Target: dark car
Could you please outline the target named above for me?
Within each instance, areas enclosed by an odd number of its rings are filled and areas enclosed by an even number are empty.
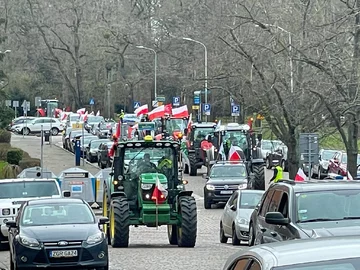
[[[90,133],[94,126],[96,126],[101,122],[105,121],[103,116],[98,116],[88,115],[88,117],[86,121],[85,120],[85,125],[84,127],[86,131]]]
[[[69,150],[68,148],[70,144],[69,145],[70,135],[71,131],[72,133],[72,129],[71,127],[67,127],[63,130],[62,134],[62,138],[63,148]]]
[[[262,245],[238,252],[229,258],[223,269],[226,270],[355,270],[360,269],[360,257],[358,251],[360,247],[360,237],[336,237],[305,240],[276,243]]]
[[[80,199],[68,198],[60,198],[58,199],[36,199],[25,202],[19,211],[16,220],[7,222],[9,229],[10,259],[10,269],[23,269],[53,267],[58,267],[62,269],[66,267],[76,267],[104,269],[108,269],[108,245],[107,240],[103,232],[99,229],[99,224],[104,224],[108,222],[108,218],[101,218],[97,220],[92,210],[86,202]]]
[[[208,176],[206,175],[202,176],[207,179],[206,183],[204,187],[204,205],[205,209],[211,209],[211,205],[217,203],[221,202],[226,203],[235,191],[241,189],[246,189],[248,184],[247,177],[247,173],[245,164],[241,162],[236,163],[228,162],[222,162],[214,164],[210,171]]]
[[[86,159],[90,162],[96,162],[98,157],[97,158],[97,154],[99,149],[100,144],[105,142],[109,142],[109,139],[95,139],[97,140],[92,140],[86,147]]]
[[[99,139],[105,139],[111,137],[113,128],[115,123],[109,123],[103,122],[105,123],[100,123],[96,126],[94,131],[94,135],[98,136]]]
[[[111,141],[106,141],[108,142],[104,142],[99,145],[98,153],[98,166],[102,169],[104,169],[111,166],[111,160],[112,162],[110,155],[110,150],[113,144],[113,142]]]
[[[289,180],[282,180],[277,183],[273,183],[267,190],[259,204],[254,210],[251,217],[249,227],[249,246],[260,244],[296,239],[302,239],[332,236],[360,235],[360,181],[328,180],[314,180],[302,182],[296,182]]]
[[[70,144],[69,152],[70,150],[73,154],[75,151],[75,141],[78,139],[82,140],[81,139],[81,137],[84,136],[84,137],[91,136],[93,137],[93,135],[89,133],[84,133],[80,132],[80,133],[71,132],[70,137],[70,142],[69,146]],[[81,142],[80,140],[80,144],[81,146]]]
[[[90,133],[89,136],[81,136],[80,139],[80,151],[83,156],[84,154],[84,159],[86,156],[86,147],[88,146],[90,142],[94,140],[98,140],[98,137],[94,136],[93,137]]]

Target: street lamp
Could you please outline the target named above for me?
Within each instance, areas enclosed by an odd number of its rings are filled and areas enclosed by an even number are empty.
[[[137,48],[142,49],[148,50],[153,52],[155,57],[154,64],[154,96],[156,101],[157,99],[157,53],[154,49],[142,46],[136,46]]]
[[[184,37],[181,39],[197,43],[203,46],[205,51],[205,72],[204,76],[205,82],[204,81],[205,93],[205,104],[209,103],[208,102],[208,89],[207,85],[208,81],[207,70],[208,63],[207,56],[207,48],[205,44],[199,41],[189,38]],[[205,121],[207,121],[207,115],[205,115]]]
[[[293,93],[294,89],[293,71],[293,66],[292,49],[292,33],[279,26],[270,24],[264,24],[264,26],[269,27],[274,27],[288,34],[289,46],[289,53],[290,71],[290,77],[291,81],[290,83],[291,89],[291,93]],[[256,25],[256,27],[259,27],[259,25]]]

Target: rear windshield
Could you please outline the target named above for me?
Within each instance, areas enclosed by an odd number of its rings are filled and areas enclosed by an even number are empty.
[[[60,194],[55,181],[21,181],[23,182],[0,183],[0,199],[20,198],[41,197],[50,197],[54,195],[60,195]]]
[[[303,263],[272,268],[272,270],[326,270],[355,270],[360,269],[360,259],[358,258],[346,258],[348,259],[322,261],[307,263]],[[321,254],[318,255],[321,256]],[[325,252],[327,251],[322,251]]]

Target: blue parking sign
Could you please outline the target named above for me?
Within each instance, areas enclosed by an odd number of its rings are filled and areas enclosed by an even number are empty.
[[[240,105],[232,105],[231,108],[231,115],[234,116],[239,116],[240,114]]]
[[[203,111],[205,115],[210,115],[211,111],[211,105],[209,104],[205,104],[207,103],[203,104]]]
[[[173,106],[180,106],[180,97],[173,97]]]

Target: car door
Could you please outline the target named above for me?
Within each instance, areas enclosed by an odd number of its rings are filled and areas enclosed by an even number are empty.
[[[33,124],[34,125],[29,126],[29,127],[32,133],[33,132],[39,132],[41,131],[41,127],[42,125],[44,126],[44,119],[36,119]],[[45,130],[45,129],[43,126],[43,130]]]
[[[222,222],[223,227],[225,235],[232,235],[232,227],[231,218],[233,210],[231,210],[231,204],[232,206],[235,199],[238,195],[238,191],[235,191],[229,199],[224,208]]]
[[[274,193],[274,189],[269,189],[264,196],[261,203],[256,216],[253,221],[255,240],[255,244],[259,244],[261,242],[263,231],[266,230],[265,214],[267,213],[269,206],[271,200]]]

